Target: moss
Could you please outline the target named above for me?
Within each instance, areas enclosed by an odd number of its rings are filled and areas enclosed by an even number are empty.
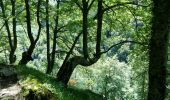
[[[28,100],[102,100],[102,96],[93,92],[89,90],[84,90],[76,88],[77,87],[72,87],[68,88],[61,84],[62,83],[56,82],[56,79],[39,71],[32,68],[31,68],[24,66],[18,66],[17,69],[17,73],[18,73],[20,78],[21,78],[19,83],[23,88],[24,92],[23,92]],[[33,99],[28,99],[31,98]]]

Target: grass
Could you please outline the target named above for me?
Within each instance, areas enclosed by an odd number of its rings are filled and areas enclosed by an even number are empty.
[[[102,100],[102,96],[99,95],[89,90],[78,89],[78,88],[73,87],[67,88],[61,84],[62,83],[57,82],[55,78],[41,72],[32,68],[25,66],[17,66],[17,72],[21,78],[20,83],[21,85],[24,89],[24,95],[28,95],[30,90],[35,91],[37,95],[38,94],[42,94],[44,95],[48,94],[49,97],[48,100]]]

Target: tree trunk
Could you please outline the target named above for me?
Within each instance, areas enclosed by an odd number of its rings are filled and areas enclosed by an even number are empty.
[[[2,0],[0,0],[0,4],[2,11],[2,15],[5,20],[5,24],[8,35],[8,39],[10,48],[10,52],[9,57],[10,64],[14,63],[16,59],[16,56],[14,55],[16,48],[16,41],[17,43],[16,38],[16,23],[15,16],[13,19],[13,28],[14,42],[11,37],[11,33],[9,24],[8,19],[7,19],[5,10],[4,5]],[[11,0],[12,6],[12,15],[14,16],[15,14],[15,2]]]
[[[97,62],[99,58],[97,57],[92,58],[94,59],[87,60],[86,58],[79,56],[75,56],[71,58],[70,58],[66,63],[62,65],[58,73],[57,74],[57,81],[59,81],[63,83],[64,85],[68,85],[67,84],[74,70],[77,65],[88,66],[89,66]]]
[[[13,38],[14,36],[13,43],[13,47],[11,49],[9,58],[10,64],[11,64],[15,63],[16,59],[15,50],[16,52],[17,44],[17,40],[16,27],[16,18],[15,14],[16,16],[15,12],[15,8],[16,0],[11,0],[12,8],[12,9],[13,23],[12,21],[13,25]]]
[[[34,44],[31,44],[28,50],[28,51],[23,52],[22,54],[22,58],[19,62],[19,65],[26,65],[28,62],[33,60],[33,58],[31,56],[35,47],[36,43],[32,43]]]
[[[67,61],[65,65],[61,67],[57,75],[57,81],[59,81],[63,83],[64,85],[68,85],[67,84],[70,78],[72,73],[73,73],[74,69],[77,65],[77,63],[76,65],[74,61],[73,63],[73,59],[69,59],[71,60]]]
[[[16,59],[16,55],[14,54],[16,49],[15,47],[15,49],[11,49],[9,57],[10,64],[11,64],[15,63]]]
[[[48,6],[49,0],[46,0],[46,32],[47,46],[47,69],[46,73],[48,74],[51,73],[52,70],[51,63],[50,48],[50,39],[49,26],[49,9],[48,11],[49,7],[48,9],[49,4]]]
[[[169,28],[170,14],[170,2],[167,0],[153,0],[154,5],[153,10],[153,17],[152,21],[153,21],[152,29],[150,42],[149,61],[149,81],[148,96],[148,100],[164,100],[165,96],[166,84],[166,74],[167,56],[167,51],[169,36],[169,32],[170,26]]]
[[[83,11],[82,9],[83,17],[83,26],[82,24],[83,28],[82,26],[83,32],[83,54],[86,59],[87,59],[89,55],[88,54],[88,44],[87,46],[88,42],[88,2],[86,0],[82,0],[83,6]]]
[[[51,65],[50,63],[51,67],[51,70],[49,70],[49,73],[51,73],[54,67],[55,60],[56,50],[57,40],[56,42],[58,31],[59,17],[59,10],[58,12],[59,8],[60,1],[57,1],[57,5],[56,10],[57,8],[57,13],[55,21],[55,27],[54,31],[53,35],[54,33],[53,38],[53,46],[51,56]]]
[[[22,57],[20,61],[19,60],[19,65],[26,65],[30,60],[34,60],[33,59],[31,56],[35,48],[35,46],[37,42],[39,39],[41,31],[40,15],[39,12],[40,12],[41,0],[38,0],[37,11],[36,16],[37,14],[37,22],[39,27],[38,30],[38,34],[36,38],[35,37],[35,41],[33,35],[32,36],[31,26],[30,9],[29,0],[25,0],[26,15],[27,30],[27,33],[30,41],[30,45],[27,51],[26,51],[22,53]]]

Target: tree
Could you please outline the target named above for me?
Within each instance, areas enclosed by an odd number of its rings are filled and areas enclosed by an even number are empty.
[[[91,7],[95,0],[90,1],[82,0],[82,7],[77,1],[76,3],[79,7],[81,10],[83,14],[83,21],[82,30],[76,38],[70,50],[67,54],[65,59],[58,73],[57,74],[57,80],[61,82],[66,85],[68,82],[72,73],[77,65],[88,66],[89,66],[97,62],[100,57],[100,46],[101,38],[102,22],[102,15],[103,17],[102,4],[103,0],[98,0],[98,6],[97,23],[97,27],[96,44],[96,53],[95,53],[93,58],[90,58],[88,54],[88,37],[87,39],[88,33],[88,14]],[[83,34],[83,56],[76,56],[69,58],[76,43],[81,34]]]
[[[22,54],[22,58],[19,63],[21,65],[26,65],[30,60],[34,60],[33,59],[31,56],[33,52],[33,51],[35,48],[36,44],[39,39],[41,31],[42,26],[40,22],[40,7],[42,2],[41,1],[43,0],[38,0],[37,9],[36,15],[37,19],[38,27],[39,25],[37,37],[34,39],[31,26],[31,19],[30,14],[31,16],[30,9],[30,3],[29,5],[30,1],[29,0],[25,0],[26,17],[27,31],[28,36],[30,41],[30,45],[27,51],[24,51]]]
[[[169,37],[170,14],[170,2],[169,2],[166,0],[153,0],[153,6],[152,13],[153,11],[152,25],[152,29],[150,42],[149,53],[149,79],[148,96],[148,100],[164,100],[165,96],[166,88],[166,75],[167,57],[167,53]]]
[[[17,25],[16,20],[16,11],[15,13],[16,5],[15,7],[16,3],[16,0],[11,0],[12,8],[12,9],[13,23],[12,21],[13,25],[13,47],[11,48],[10,57],[9,55],[10,64],[14,63],[16,60],[16,55],[13,54],[15,53],[17,46],[17,40],[16,27],[16,23]]]
[[[0,0],[0,4],[2,11],[3,17],[5,22],[5,26],[8,34],[8,39],[10,48],[10,52],[9,57],[10,64],[12,64],[16,61],[16,57],[15,53],[17,46],[17,41],[16,26],[16,13],[15,11],[16,9],[15,10],[16,0],[11,0],[12,8],[12,15],[13,19],[12,17],[13,21],[12,22],[13,26],[13,30],[11,35],[10,25],[8,20],[10,20],[6,17],[6,13],[3,1],[1,0]],[[13,36],[13,40],[12,38]]]
[[[52,46],[52,50],[50,50],[50,40],[49,25],[49,13],[48,8],[49,10],[48,3],[50,1],[46,0],[46,30],[47,36],[46,34],[47,44],[47,68],[46,72],[47,74],[51,73],[54,67],[55,59],[56,51],[57,39],[56,41],[57,37],[57,36],[59,32],[63,27],[64,29],[64,26],[60,27],[59,26],[59,6],[61,1],[59,0],[57,0],[56,15],[55,15],[56,17],[54,18],[55,22],[55,28],[53,30],[53,41],[52,39],[53,43]]]
[[[50,29],[49,24],[49,0],[46,0],[46,6],[45,4],[46,8],[46,33],[47,47],[47,69],[46,73],[50,73],[52,69],[51,64],[50,50],[50,36],[49,27]]]
[[[88,29],[89,23],[88,14],[89,16],[89,11],[94,3],[96,1],[94,0],[82,0],[81,4],[79,1],[75,1],[76,5],[78,6],[82,13],[82,30],[75,39],[75,40],[72,46],[66,56],[62,64],[62,65],[57,74],[57,80],[61,82],[66,85],[68,81],[69,80],[72,73],[78,64],[79,65],[86,66],[86,67],[91,65],[95,63],[99,60],[101,55],[108,52],[110,50],[115,46],[120,45],[126,43],[130,43],[128,42],[142,44],[143,46],[143,43],[140,43],[132,41],[123,41],[117,44],[115,44],[111,46],[106,50],[102,52],[101,51],[101,46],[102,28],[103,14],[107,11],[114,8],[121,6],[130,4],[135,5],[137,5],[132,2],[119,3],[109,6],[108,5],[105,9],[103,5],[103,0],[98,0],[97,3],[97,13],[94,19],[97,20],[97,27],[96,34],[95,39],[96,37],[95,55],[94,53],[92,57],[88,56],[90,55],[88,49],[89,49],[88,44],[89,43],[88,39],[89,33]],[[82,43],[83,41],[83,47],[82,51],[83,56],[74,56],[70,57],[75,46],[77,41],[78,41],[81,34],[83,35]],[[92,34],[91,32],[90,34]]]

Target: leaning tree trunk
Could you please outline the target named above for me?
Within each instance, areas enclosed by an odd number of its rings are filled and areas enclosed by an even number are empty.
[[[40,11],[42,0],[38,0],[37,9],[36,15],[37,19],[37,23],[39,27],[38,26],[38,30],[37,37],[34,39],[31,29],[31,20],[30,11],[30,7],[29,3],[30,5],[29,1],[30,2],[29,0],[25,0],[26,15],[27,30],[27,33],[30,41],[30,45],[27,51],[26,51],[22,53],[22,57],[20,61],[19,60],[19,65],[26,65],[30,60],[34,60],[33,59],[31,56],[35,48],[36,44],[39,39],[41,31],[42,26],[40,22]]]
[[[70,60],[66,62],[66,64],[61,67],[57,75],[57,81],[59,81],[63,83],[64,85],[68,85],[67,84],[70,78],[72,73],[73,73],[74,70],[77,65],[74,60],[73,58],[71,59]]]
[[[28,62],[33,60],[33,58],[31,56],[35,47],[36,43],[32,43],[34,44],[31,44],[28,50],[29,51],[26,51],[22,53],[22,57],[20,61],[19,60],[19,65],[26,65]]]
[[[85,66],[89,66],[97,62],[99,58],[100,57],[95,57],[92,59],[88,60],[85,58],[81,56],[75,56],[71,58],[66,62],[66,63],[62,65],[58,73],[57,74],[57,81],[59,81],[63,83],[64,85],[68,85],[67,84],[73,72],[77,65],[81,65],[87,67]]]
[[[153,10],[153,18],[152,20],[153,22],[151,36],[149,52],[149,81],[148,96],[148,100],[164,100],[166,91],[166,74],[167,56],[167,50],[169,37],[170,27],[169,28],[170,22],[170,2],[167,0],[153,0],[154,5]]]

